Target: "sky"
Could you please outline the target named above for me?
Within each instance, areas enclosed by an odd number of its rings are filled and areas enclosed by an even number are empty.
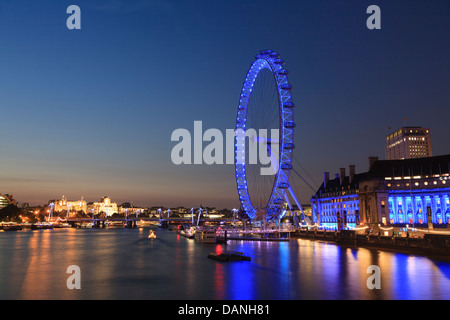
[[[239,96],[248,68],[260,50],[273,49],[286,61],[295,107],[295,155],[297,169],[313,188],[293,176],[291,181],[301,203],[307,203],[323,178],[323,172],[337,173],[341,167],[355,165],[357,173],[367,171],[369,155],[384,159],[385,136],[404,125],[430,127],[433,155],[449,154],[450,84],[450,0],[420,1],[349,0],[345,1],[273,1],[73,0],[69,1],[39,0],[0,0],[0,108],[1,112],[0,193],[12,193],[17,201],[38,205],[65,195],[68,199],[97,201],[103,196],[110,196],[115,203],[129,202],[141,206],[213,206],[219,208],[239,207],[233,165],[175,165],[171,159],[171,152],[176,143],[170,140],[173,130],[184,128],[193,133],[194,121],[202,121],[203,129],[216,128],[223,131],[234,128]],[[81,30],[69,30],[66,25],[68,5],[77,4],[81,10]],[[379,5],[381,12],[381,30],[369,30],[366,26],[369,5]]]

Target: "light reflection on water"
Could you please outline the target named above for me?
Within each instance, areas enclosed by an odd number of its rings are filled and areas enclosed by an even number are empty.
[[[158,239],[147,239],[148,229],[64,229],[9,232],[0,233],[0,299],[151,299],[155,300],[180,299],[188,300],[203,299],[265,299],[269,300],[288,299],[450,299],[450,263],[437,261],[424,257],[370,250],[340,247],[330,243],[305,240],[292,240],[288,242],[230,242],[227,246],[196,243],[167,230],[156,229]],[[234,249],[252,257],[252,262],[221,263],[207,258],[208,252],[220,252]],[[66,271],[69,265],[78,265],[81,270],[81,290],[69,290],[65,284],[69,275]],[[366,269],[371,265],[378,265],[381,269],[381,290],[369,290],[365,284],[369,276]]]

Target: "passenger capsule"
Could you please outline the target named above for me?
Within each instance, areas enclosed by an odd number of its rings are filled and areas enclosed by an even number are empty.
[[[292,102],[287,102],[283,104],[283,107],[286,108],[294,108],[295,106],[296,105]]]
[[[281,169],[284,170],[290,170],[294,167],[289,163],[284,163],[281,165]]]
[[[283,143],[283,148],[286,149],[294,149],[295,147],[296,146],[292,143],[285,143],[284,145]]]
[[[292,88],[293,87],[289,84],[288,84],[281,86],[281,89],[286,90],[291,90]]]
[[[283,199],[281,198],[276,198],[278,199],[274,199],[273,203],[277,205],[284,203]]]
[[[295,128],[296,126],[297,125],[293,122],[284,122],[284,127],[287,128]]]
[[[289,188],[289,184],[287,183],[279,183],[278,186],[278,188],[285,189]]]

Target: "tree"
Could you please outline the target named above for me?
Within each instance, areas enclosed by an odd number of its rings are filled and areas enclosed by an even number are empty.
[[[5,221],[12,221],[21,222],[21,218],[18,216],[22,215],[22,210],[15,205],[11,204],[0,210],[0,220]]]

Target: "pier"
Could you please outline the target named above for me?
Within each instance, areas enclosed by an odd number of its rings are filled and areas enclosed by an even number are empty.
[[[225,241],[232,240],[257,241],[288,241],[291,239],[291,235],[295,230],[292,228],[271,228],[245,229],[234,228],[221,228],[217,230],[217,235],[218,239]]]

